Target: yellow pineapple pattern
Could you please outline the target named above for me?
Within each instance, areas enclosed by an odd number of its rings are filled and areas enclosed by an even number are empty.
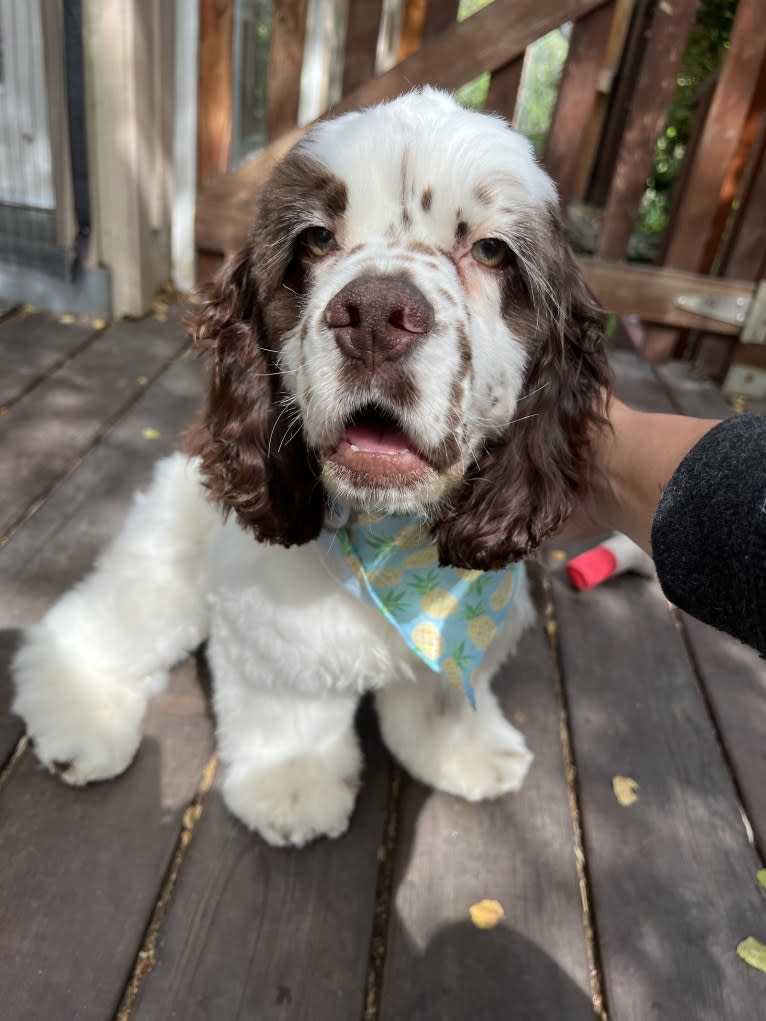
[[[463,676],[457,663],[451,657],[442,661],[439,666],[441,672],[447,681],[459,691],[463,691]]]
[[[403,566],[410,569],[414,569],[426,567],[438,564],[438,548],[433,544],[407,557],[403,562]]]
[[[424,523],[420,522],[408,526],[399,531],[395,538],[396,546],[402,549],[414,549],[428,542],[428,531]]]
[[[459,606],[459,601],[452,593],[439,587],[440,583],[440,575],[438,567],[434,567],[427,573],[413,576],[410,586],[420,597],[420,607],[428,616],[438,619],[443,619],[456,612]]]
[[[372,526],[380,522],[385,515],[372,513],[362,511],[357,514],[356,519],[357,523],[365,527]]]
[[[437,626],[429,622],[421,622],[414,627],[411,632],[411,639],[415,648],[429,660],[438,660],[444,652],[444,643]]]
[[[498,612],[504,608],[511,598],[515,588],[515,577],[513,573],[509,572],[492,595],[489,601],[491,607],[494,611]]]
[[[428,615],[436,619],[443,619],[455,613],[459,607],[459,601],[453,594],[446,590],[438,589],[427,593],[422,598],[420,603],[422,611]]]
[[[475,646],[482,651],[487,649],[496,633],[496,625],[490,617],[482,613],[481,605],[477,603],[473,605],[469,604],[465,608],[465,615],[468,622],[467,627],[468,635]]]
[[[376,586],[382,588],[389,588],[401,584],[404,578],[404,572],[398,568],[381,568],[370,571],[369,575],[370,581]]]

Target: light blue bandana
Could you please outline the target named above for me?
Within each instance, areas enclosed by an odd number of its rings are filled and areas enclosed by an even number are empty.
[[[438,566],[438,549],[422,521],[410,516],[375,516],[363,514],[333,531],[324,531],[318,541],[327,552],[341,552],[350,571],[343,583],[356,596],[378,608],[422,661],[459,688],[463,688],[471,705],[476,708],[472,681],[485,652],[506,616],[515,595],[523,570],[522,564],[514,564],[503,570],[487,572]]]

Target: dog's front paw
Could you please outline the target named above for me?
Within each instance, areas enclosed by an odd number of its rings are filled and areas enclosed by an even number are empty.
[[[518,791],[521,787],[533,758],[521,734],[508,723],[507,729],[489,734],[466,728],[466,734],[450,736],[458,739],[448,754],[444,754],[444,749],[439,749],[432,764],[434,771],[433,784],[440,789],[472,801],[496,798],[506,793]]]
[[[11,666],[17,692],[11,709],[25,721],[28,735],[41,762],[69,784],[80,785],[117,776],[125,770],[134,758],[141,739],[141,725],[147,698],[139,683],[120,682],[116,678],[97,672],[88,663],[74,664],[55,636],[40,627],[29,631]]]
[[[230,810],[248,827],[258,831],[268,843],[278,846],[302,846],[320,836],[337,837],[346,830],[352,813],[359,784],[361,758],[355,737],[348,735],[330,753],[298,755],[271,766],[245,769],[235,764],[227,773],[223,786],[223,797]]]

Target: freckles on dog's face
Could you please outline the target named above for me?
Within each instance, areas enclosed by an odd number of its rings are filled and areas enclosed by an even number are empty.
[[[529,144],[499,119],[462,109],[449,96],[427,89],[371,109],[320,124],[278,165],[260,196],[257,220],[249,243],[222,272],[196,317],[195,336],[210,354],[210,384],[196,447],[211,497],[260,540],[290,545],[312,541],[322,529],[328,492],[359,509],[428,515],[442,563],[490,570],[527,555],[560,527],[587,481],[592,429],[602,422],[603,395],[609,376],[604,350],[603,317],[567,247],[551,181],[535,161]]]
[[[265,305],[287,310],[277,360],[287,390],[285,413],[317,456],[325,488],[355,505],[387,512],[420,512],[439,505],[477,460],[487,442],[505,431],[516,413],[535,332],[534,298],[527,282],[533,248],[555,194],[550,181],[531,158],[528,144],[498,121],[464,111],[440,96],[425,104],[421,95],[408,107],[404,101],[320,125],[288,159],[276,184],[284,206],[277,239],[261,237],[261,252],[289,237],[292,249],[288,266]],[[302,182],[300,201],[284,202],[285,179]],[[444,104],[443,117],[433,118],[433,104]]]

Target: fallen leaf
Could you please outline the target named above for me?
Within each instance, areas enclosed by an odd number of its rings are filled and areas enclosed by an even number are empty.
[[[151,427],[147,427],[142,430],[142,435],[144,439],[151,440],[155,440],[160,438],[160,432],[156,429]]]
[[[739,957],[753,968],[766,972],[766,946],[754,937],[749,937],[738,944],[736,951]]]
[[[107,324],[107,320],[100,318],[96,318],[91,321],[91,325],[96,329],[104,329]]]
[[[471,920],[476,927],[482,929],[493,929],[503,918],[505,913],[501,904],[496,900],[485,899],[469,907]]]
[[[759,870],[756,874],[756,878],[759,884],[766,890],[766,868]]]
[[[638,800],[638,796],[636,792],[639,790],[639,785],[633,778],[622,776],[614,776],[612,780],[612,785],[615,796],[619,804],[625,807],[630,806]]]
[[[76,322],[76,317],[71,314],[64,314],[59,316],[58,322],[65,325],[72,324]]]
[[[136,380],[138,384],[143,386],[148,384],[149,380],[147,376],[141,375]]]

